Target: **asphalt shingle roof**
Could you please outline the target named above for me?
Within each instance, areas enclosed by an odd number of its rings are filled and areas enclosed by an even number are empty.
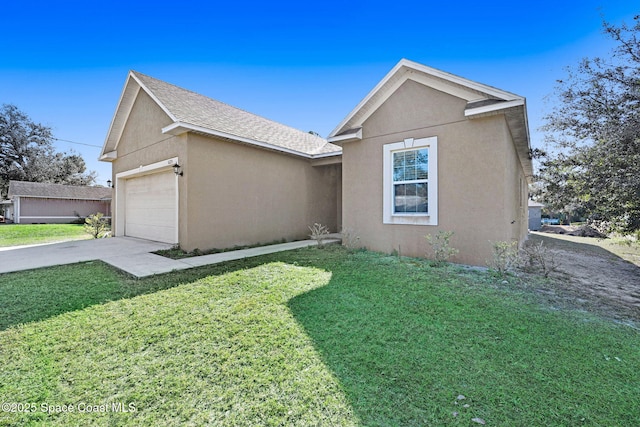
[[[173,117],[174,121],[200,127],[251,140],[268,144],[309,155],[313,155],[333,153],[339,154],[342,150],[339,146],[329,143],[325,139],[245,111],[213,99],[137,72],[132,71],[133,75],[148,89]]]
[[[78,186],[44,183],[38,183],[22,181],[10,181],[8,193],[9,198],[16,196],[46,197],[51,198],[98,200],[105,199],[111,199],[112,195],[112,189],[104,187]]]

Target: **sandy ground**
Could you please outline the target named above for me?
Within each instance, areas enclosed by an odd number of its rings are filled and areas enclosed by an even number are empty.
[[[589,311],[595,311],[622,320],[627,319],[640,322],[640,245],[636,244],[631,247],[612,242],[611,240],[543,233],[530,233],[530,243],[544,242],[544,246],[553,251],[557,265],[556,270],[549,275],[553,280],[538,291],[553,299],[560,299]]]

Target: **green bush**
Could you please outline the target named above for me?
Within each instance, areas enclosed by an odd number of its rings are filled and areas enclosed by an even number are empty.
[[[510,242],[502,241],[491,242],[493,251],[493,258],[487,261],[489,268],[502,275],[518,266],[520,262],[518,251],[518,241],[512,241]]]
[[[438,231],[436,235],[429,234],[425,236],[433,254],[436,263],[441,264],[449,260],[453,256],[459,253],[459,250],[452,247],[450,241],[451,237],[454,235],[454,231]],[[430,253],[426,255],[429,257]]]
[[[90,215],[85,219],[84,228],[85,232],[91,235],[94,239],[96,238],[105,237],[110,231],[109,222],[102,213],[98,212],[98,213]]]

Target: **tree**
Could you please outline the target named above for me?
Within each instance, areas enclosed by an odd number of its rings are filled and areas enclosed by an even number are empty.
[[[95,172],[86,172],[86,166],[84,160],[77,154],[56,152],[53,145],[53,136],[50,128],[34,122],[14,105],[3,104],[0,108],[0,197],[6,198],[10,180],[20,180],[34,182],[43,182],[79,185],[92,185],[95,181]]]
[[[606,222],[610,231],[615,230],[627,233],[640,231],[640,15],[635,17],[633,26],[623,25],[616,27],[604,21],[604,33],[611,37],[616,45],[610,58],[585,59],[574,69],[569,69],[568,78],[558,81],[557,95],[559,100],[557,107],[546,117],[546,124],[543,129],[547,132],[546,139],[554,145],[557,154],[547,155],[543,152],[539,178],[542,183],[539,194],[550,209],[572,213],[580,213],[590,220]]]

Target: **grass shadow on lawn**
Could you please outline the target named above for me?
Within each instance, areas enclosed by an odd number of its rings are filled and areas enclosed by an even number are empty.
[[[424,262],[365,254],[352,254],[340,268],[329,268],[333,277],[328,285],[294,297],[288,304],[296,319],[312,339],[324,362],[340,381],[353,409],[364,425],[470,425],[472,418],[480,418],[493,425],[622,425],[640,416],[640,406],[632,397],[638,390],[633,366],[637,347],[637,332],[620,328],[583,314],[556,312],[539,305],[535,299],[495,286],[489,274],[473,273],[467,276],[455,267],[431,268]]]
[[[262,263],[257,259],[245,259],[221,264],[191,269],[186,271],[155,276],[138,280],[101,261],[92,261],[75,264],[43,268],[25,271],[0,274],[0,331],[16,325],[44,320],[65,313],[84,309],[91,306],[151,293],[192,282],[206,276],[221,274],[238,269],[253,267]]]

